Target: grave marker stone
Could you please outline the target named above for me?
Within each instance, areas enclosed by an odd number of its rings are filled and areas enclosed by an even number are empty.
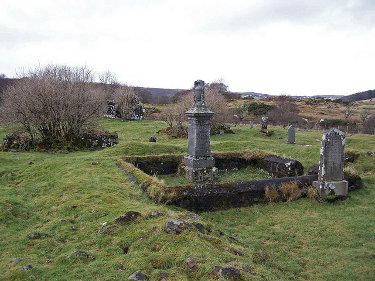
[[[253,121],[250,121],[250,128],[252,129],[254,125]]]
[[[267,130],[268,122],[268,117],[262,117],[261,120],[261,129],[266,130]]]
[[[194,103],[192,108],[185,113],[188,118],[188,153],[184,158],[184,162],[186,174],[186,177],[193,182],[199,182],[216,178],[218,174],[218,170],[215,166],[215,159],[211,156],[210,145],[210,120],[214,113],[209,110],[205,105],[204,90],[205,83],[201,79],[194,82]]]
[[[321,144],[319,171],[318,181],[314,181],[313,185],[317,188],[320,195],[322,197],[329,195],[342,196],[348,196],[348,182],[344,180],[345,151],[345,136],[343,132],[335,128],[332,128],[323,134]]]
[[[290,125],[288,128],[287,142],[285,143],[290,144],[295,144],[295,129],[293,125]]]

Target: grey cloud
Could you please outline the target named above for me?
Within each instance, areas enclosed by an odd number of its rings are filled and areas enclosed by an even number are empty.
[[[326,25],[327,27],[342,28],[354,27],[354,25],[361,26],[370,29],[375,28],[375,1],[371,0],[359,0],[355,1],[343,0],[335,0],[331,1],[321,0],[307,0],[309,1],[295,0],[282,1],[278,0],[263,1],[262,4],[255,8],[244,9],[243,11],[235,15],[229,15],[226,17],[218,19],[215,23],[210,23],[208,29],[216,29],[232,31],[257,28],[264,25],[281,22],[286,22],[303,25],[318,24]]]
[[[48,39],[48,36],[40,33],[36,32],[23,31],[15,28],[11,28],[3,26],[0,26],[0,48],[10,48],[18,46],[22,44],[39,41],[46,40]]]

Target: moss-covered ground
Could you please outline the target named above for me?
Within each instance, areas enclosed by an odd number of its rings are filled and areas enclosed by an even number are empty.
[[[177,235],[165,233],[165,226],[169,217],[183,217],[185,210],[171,206],[159,205],[150,200],[116,165],[116,161],[124,156],[139,155],[184,153],[187,149],[187,139],[171,139],[154,133],[166,125],[160,121],[123,122],[115,120],[103,120],[100,125],[106,130],[119,132],[120,145],[102,150],[67,153],[17,152],[0,152],[0,280],[126,280],[131,273],[140,270],[152,280],[158,280],[162,271],[166,272],[171,280],[215,280],[213,266],[232,266],[240,269],[243,280],[375,280],[375,156],[366,155],[367,151],[375,152],[375,136],[359,135],[348,136],[346,149],[359,152],[359,158],[352,166],[362,177],[365,186],[360,190],[351,192],[348,200],[331,203],[319,203],[306,198],[287,203],[261,204],[248,207],[201,213],[201,222],[212,229],[212,233],[201,233],[195,230]],[[306,171],[318,162],[321,132],[296,130],[296,145],[285,145],[286,129],[276,128],[274,136],[266,137],[259,132],[259,128],[233,127],[235,134],[213,136],[211,142],[212,151],[230,151],[256,149],[263,150],[299,160],[305,167]],[[129,225],[120,225],[109,234],[99,234],[103,224],[112,225],[115,218],[130,210],[140,212],[143,216]],[[77,248],[89,253],[90,258],[67,258]],[[190,257],[198,258],[198,270],[191,271],[184,261]],[[153,210],[164,211],[167,215],[155,218],[147,216]],[[40,231],[41,238],[29,240],[28,235]],[[156,135],[157,143],[147,142],[150,135]],[[21,267],[31,264],[33,268],[24,272]],[[7,131],[0,127],[0,138],[4,137]],[[20,262],[12,262],[12,258],[20,258]]]

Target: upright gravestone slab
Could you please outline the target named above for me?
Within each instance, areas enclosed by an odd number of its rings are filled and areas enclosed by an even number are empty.
[[[254,125],[253,121],[250,121],[250,128],[252,129]]]
[[[348,182],[344,180],[345,150],[344,152],[345,144],[345,136],[343,132],[335,128],[333,128],[324,133],[322,137],[321,146],[318,181],[313,182],[313,185],[317,188],[320,195],[322,197],[329,195],[342,196],[348,196]]]
[[[199,182],[207,180],[211,180],[217,177],[218,171],[216,167],[214,167],[215,161],[211,155],[210,146],[210,120],[213,114],[205,105],[204,92],[204,87],[205,83],[201,79],[194,82],[194,104],[192,108],[185,113],[188,118],[188,153],[184,158],[184,162],[186,174],[186,177],[193,182]]]
[[[267,130],[268,122],[268,117],[262,117],[261,120],[261,129]]]
[[[293,125],[290,125],[288,128],[287,142],[285,143],[290,144],[295,144],[295,129]]]

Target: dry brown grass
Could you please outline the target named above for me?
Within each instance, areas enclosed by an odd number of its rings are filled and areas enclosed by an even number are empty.
[[[279,187],[279,191],[281,192],[282,201],[290,202],[298,199],[303,195],[302,191],[298,186],[296,182],[287,182],[289,183],[284,183]]]
[[[316,188],[312,186],[310,186],[307,190],[307,197],[311,199],[317,199],[319,198],[319,194]]]
[[[269,203],[276,202],[280,200],[280,195],[278,191],[275,187],[266,187],[265,191],[265,195],[266,199]]]

